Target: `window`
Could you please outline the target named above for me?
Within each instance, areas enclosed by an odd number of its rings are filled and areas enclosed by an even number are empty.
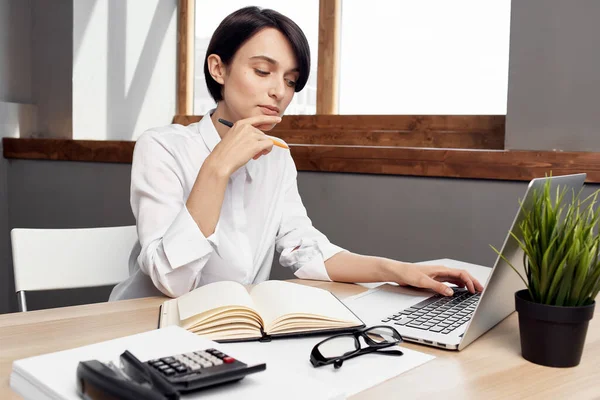
[[[297,2],[285,2],[274,0],[261,0],[252,4],[264,8],[271,8],[289,17],[301,27],[307,37],[311,51],[311,71],[309,79],[304,89],[295,95],[293,100],[286,111],[287,115],[298,114],[316,114],[316,97],[318,38],[319,6],[319,0],[304,0],[301,4]],[[246,0],[225,0],[218,2],[197,2],[195,9],[195,52],[194,95],[194,115],[203,115],[210,109],[216,106],[207,89],[203,70],[206,51],[211,37],[220,22],[233,11],[249,5]]]
[[[372,0],[368,1],[342,1],[339,98],[339,114],[490,115],[506,115],[510,24],[510,0],[419,0]]]

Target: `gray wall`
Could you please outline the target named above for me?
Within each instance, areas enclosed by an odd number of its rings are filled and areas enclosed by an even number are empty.
[[[34,101],[38,107],[38,121],[39,137],[72,138],[72,55],[73,4],[72,0],[32,0],[32,35],[33,63],[32,74]]]
[[[326,173],[299,172],[298,182],[301,195],[313,223],[335,243],[354,252],[387,257],[409,262],[448,257],[491,266],[496,258],[488,245],[501,246],[511,222],[518,208],[517,199],[525,192],[526,182],[495,181]],[[63,228],[125,225],[134,223],[129,204],[129,183],[130,165],[118,164],[16,160],[9,160],[8,186],[10,210],[9,227]],[[109,292],[107,287],[94,292],[86,291],[57,292],[36,298],[31,296],[30,305],[34,308],[104,300]],[[271,276],[276,279],[292,277],[288,271],[277,265]],[[600,185],[588,185],[586,192],[590,192]],[[11,296],[10,310],[15,310],[14,296]],[[10,270],[10,294],[14,293]]]
[[[31,103],[31,70],[32,66],[31,57],[31,4],[30,0],[0,0],[0,102]]]
[[[9,304],[11,300],[12,266],[9,244],[8,217],[7,175],[8,162],[2,157],[0,157],[0,314],[8,312],[10,309]],[[2,145],[0,141],[0,152],[2,149]]]
[[[600,1],[588,0],[529,0],[512,2],[508,98],[506,133],[506,149],[600,151],[600,49],[598,44],[600,36]]]
[[[9,160],[8,199],[10,211],[8,222],[8,229],[17,228],[74,228],[131,225],[136,224],[129,205],[130,164],[90,163],[47,161]],[[57,291],[27,294],[28,309],[40,309],[67,305],[105,301],[112,288],[96,288],[92,289]],[[12,266],[7,271],[4,267],[3,275],[8,277],[6,283],[1,283],[10,294],[8,298],[8,309],[16,312],[16,302]]]
[[[32,32],[31,15],[31,0],[0,0],[0,102],[23,103],[32,103],[32,85],[31,70],[32,66],[31,37]],[[12,271],[9,245],[8,220],[7,174],[8,162],[0,156],[0,313],[8,312],[10,296],[9,285],[12,280]],[[8,132],[0,132],[0,138]],[[0,153],[3,145],[0,141]]]

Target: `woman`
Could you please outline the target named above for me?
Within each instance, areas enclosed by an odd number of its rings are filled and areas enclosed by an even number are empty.
[[[139,244],[130,261],[130,278],[116,286],[111,295],[112,300],[164,294],[175,298],[201,285],[223,280],[231,280],[246,284],[268,280],[275,250],[280,254],[280,265],[291,268],[299,278],[348,282],[373,282],[388,281],[430,289],[445,295],[453,294],[444,281],[467,287],[472,292],[483,290],[481,284],[465,271],[438,266],[419,266],[383,258],[358,255],[334,245],[312,225],[298,193],[296,180],[297,172],[289,150],[273,146],[272,140],[263,133],[276,125],[296,92],[301,91],[308,79],[310,60],[308,43],[301,29],[290,19],[272,10],[249,7],[238,10],[225,18],[215,32],[208,47],[204,68],[207,86],[218,106],[197,123],[187,126],[173,125],[147,131],[139,139],[135,148],[132,167],[131,206],[137,221]],[[235,122],[231,129],[218,119]]]

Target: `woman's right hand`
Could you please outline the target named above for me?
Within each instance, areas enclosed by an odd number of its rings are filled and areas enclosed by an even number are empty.
[[[251,159],[258,159],[260,156],[268,154],[272,149],[273,145],[273,141],[260,130],[255,127],[259,126],[272,125],[281,122],[281,117],[275,116],[262,115],[239,120],[233,125],[217,145],[209,156],[220,171],[228,176],[244,165]]]

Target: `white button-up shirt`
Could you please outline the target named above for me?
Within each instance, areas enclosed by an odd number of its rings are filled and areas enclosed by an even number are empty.
[[[343,249],[330,243],[326,236],[313,227],[300,198],[297,187],[297,171],[289,150],[276,147],[267,155],[251,161],[232,174],[227,186],[219,219],[214,234],[205,237],[187,209],[186,202],[203,162],[219,142],[220,138],[208,113],[200,122],[188,126],[172,125],[147,131],[137,141],[133,157],[131,181],[131,206],[136,219],[139,242],[130,259],[130,278],[116,286],[111,295],[111,300],[115,300],[164,294],[173,297],[179,296],[199,286],[218,281],[231,280],[246,284],[261,282],[269,278],[275,250],[280,253],[280,264],[293,270],[297,278],[330,280],[323,262]]]

